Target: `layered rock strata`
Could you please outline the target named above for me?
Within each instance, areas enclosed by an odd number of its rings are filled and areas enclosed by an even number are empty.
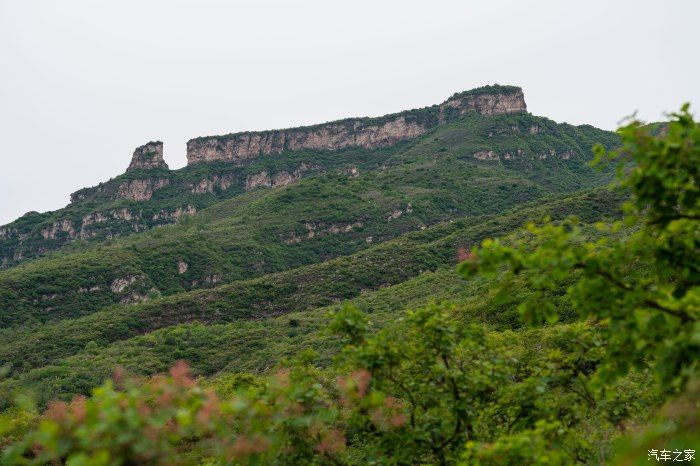
[[[134,152],[129,167],[127,168],[127,172],[137,169],[146,169],[161,168],[168,169],[168,166],[163,158],[163,143],[159,141],[154,142],[150,142],[144,145],[137,147]]]
[[[522,89],[509,86],[489,86],[475,90],[456,94],[440,105],[374,118],[349,119],[306,127],[268,131],[235,133],[230,135],[195,138],[187,142],[187,165],[215,161],[227,161],[240,164],[257,157],[277,154],[284,151],[317,150],[333,151],[351,147],[371,149],[390,145],[420,136],[433,127],[450,122],[471,111],[486,115],[494,115],[527,111]]]

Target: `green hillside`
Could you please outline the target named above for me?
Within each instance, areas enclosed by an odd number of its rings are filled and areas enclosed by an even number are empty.
[[[287,151],[238,162],[195,163],[179,170],[134,168],[96,187],[76,191],[69,206],[53,212],[28,214],[0,229],[0,447],[7,464],[153,464],[468,464],[602,464],[614,457],[618,439],[652,422],[664,401],[697,405],[697,221],[698,129],[685,110],[661,132],[635,124],[617,133],[559,123],[521,111],[487,115],[473,110],[444,120],[439,106],[404,113],[430,126],[418,136],[382,147]],[[669,447],[680,447],[688,420],[673,412],[663,431]],[[619,146],[635,163],[616,172],[622,190],[609,187],[616,173],[611,163],[591,167],[594,149],[599,160],[616,160]],[[519,88],[499,86],[456,95],[466,97]],[[361,121],[379,126],[396,115]]]
[[[72,394],[77,387],[89,387],[109,373],[88,371],[91,383],[74,380],[79,372],[72,369],[57,369],[65,375],[57,377],[56,367],[46,367],[84,350],[98,348],[171,326],[190,322],[213,323],[225,322],[256,321],[291,312],[309,311],[360,296],[381,288],[380,295],[397,298],[397,303],[386,302],[382,307],[387,306],[396,311],[406,307],[386,286],[416,286],[416,279],[428,271],[442,270],[441,277],[454,267],[457,249],[480,243],[485,238],[504,235],[517,229],[529,219],[549,217],[562,219],[574,213],[590,221],[618,216],[620,196],[605,190],[549,200],[536,206],[497,216],[485,216],[454,221],[402,236],[351,255],[258,278],[240,281],[206,290],[197,290],[151,300],[143,304],[115,305],[83,318],[65,319],[52,323],[0,330],[0,359],[17,362],[10,369],[10,375],[17,376],[29,370],[34,372],[51,371],[51,379],[58,382],[64,376],[74,381],[50,395]],[[437,299],[441,293],[440,289],[415,290],[424,299]],[[517,318],[494,315],[488,318],[495,323],[506,318],[512,325]],[[44,385],[45,379],[41,375],[39,382]],[[261,357],[249,353],[246,357]],[[210,349],[218,351],[216,344]]]
[[[148,201],[138,203],[139,213],[160,210],[165,203],[210,207],[172,227],[158,229],[122,239],[95,243],[96,239],[69,243],[62,251],[0,272],[0,326],[25,325],[33,320],[46,321],[87,314],[113,303],[141,300],[249,278],[314,263],[349,254],[408,232],[451,219],[498,213],[547,194],[570,192],[602,184],[610,177],[586,166],[593,143],[600,140],[609,147],[615,144],[616,136],[590,127],[576,128],[526,114],[486,117],[474,114],[442,127],[412,143],[378,150],[349,150],[336,153],[288,153],[227,169],[245,173],[285,171],[290,166],[318,164],[320,172],[284,187],[257,190],[236,194],[235,188],[219,195],[234,197],[217,203],[215,194],[206,194],[193,201],[191,193],[183,197],[175,188],[203,176],[223,176],[222,166],[195,166],[170,173],[173,182]],[[54,217],[86,216],[98,206],[99,196],[53,213]],[[509,160],[478,160],[471,155],[487,148],[503,154],[523,152]],[[105,201],[104,211],[125,207],[124,201]],[[569,160],[553,157],[541,159],[539,154],[575,153]],[[179,274],[178,264],[186,264],[187,269]],[[357,170],[357,175],[348,175],[349,166]],[[123,177],[138,176],[133,171]],[[532,127],[542,128],[531,134]]]

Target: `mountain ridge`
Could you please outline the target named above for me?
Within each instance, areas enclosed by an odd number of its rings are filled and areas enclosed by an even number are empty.
[[[72,194],[69,206],[52,212],[28,214],[0,229],[0,269],[4,269],[69,245],[106,240],[136,234],[159,226],[176,223],[218,202],[258,189],[283,188],[308,177],[326,177],[334,173],[347,180],[369,173],[389,173],[396,168],[433,153],[433,160],[457,158],[469,167],[476,163],[486,171],[507,170],[500,178],[506,179],[514,176],[549,185],[548,190],[567,190],[591,187],[591,181],[599,176],[586,166],[592,145],[599,141],[610,147],[617,139],[614,134],[588,126],[578,127],[559,123],[524,112],[485,115],[472,111],[460,116],[453,122],[435,127],[419,137],[372,149],[349,147],[335,151],[315,150],[284,151],[279,154],[252,158],[241,164],[218,160],[170,170],[161,165],[162,144],[154,141],[136,150],[132,169],[94,187],[84,188]],[[284,235],[289,239],[310,234],[309,229],[319,225]],[[354,220],[340,225],[323,227],[331,231],[358,222]],[[388,207],[387,217],[407,205]],[[486,185],[486,192],[495,185]],[[453,177],[445,172],[442,177]]]
[[[218,136],[205,136],[192,139],[187,142],[187,155],[188,165],[221,160],[241,164],[255,157],[277,154],[287,150],[336,150],[348,147],[361,147],[369,149],[390,145],[425,134],[430,129],[453,120],[469,111],[474,111],[483,115],[495,115],[528,111],[522,89],[516,86],[504,86],[496,84],[456,93],[441,104],[375,117],[347,118],[319,124],[275,130],[247,131]]]

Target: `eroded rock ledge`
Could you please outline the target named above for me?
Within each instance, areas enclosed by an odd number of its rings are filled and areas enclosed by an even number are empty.
[[[527,111],[522,88],[496,85],[456,94],[440,105],[374,118],[355,118],[306,127],[256,132],[242,132],[222,136],[202,137],[187,142],[187,165],[213,161],[227,161],[239,164],[260,156],[277,154],[287,150],[337,150],[349,147],[360,147],[370,149],[390,145],[420,136],[432,128],[451,121],[472,110],[484,115],[492,115]]]
[[[126,171],[138,169],[169,168],[163,158],[163,144],[160,140],[155,142],[150,142],[135,149],[129,166]]]

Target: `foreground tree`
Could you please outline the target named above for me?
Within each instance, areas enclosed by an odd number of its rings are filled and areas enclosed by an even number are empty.
[[[494,274],[507,267],[502,283],[507,284],[515,277],[525,280],[533,293],[520,306],[524,319],[534,323],[557,320],[556,310],[546,298],[548,292],[558,289],[573,276],[576,280],[565,288],[580,316],[605,329],[607,348],[605,362],[597,373],[597,381],[602,384],[628,372],[631,367],[653,367],[658,374],[665,390],[676,393],[685,387],[689,379],[697,377],[700,352],[700,329],[698,322],[700,311],[700,189],[698,175],[700,168],[700,129],[685,105],[665,129],[663,138],[650,135],[649,128],[635,121],[619,130],[623,143],[621,150],[606,153],[602,147],[596,147],[596,163],[618,162],[619,188],[631,190],[632,200],[624,206],[628,215],[622,220],[611,224],[597,223],[598,234],[592,237],[573,219],[562,224],[527,225],[528,234],[516,245],[506,245],[498,240],[490,240],[472,251],[471,258],[459,265],[459,271],[466,277],[482,274]]]
[[[597,398],[604,399],[610,383],[636,370],[652,370],[657,376],[662,393],[673,399],[661,412],[651,429],[623,441],[625,463],[647,460],[644,445],[652,449],[686,449],[697,446],[700,405],[698,378],[700,355],[700,188],[700,129],[685,105],[665,127],[655,128],[634,121],[619,130],[624,145],[618,151],[607,152],[601,147],[596,147],[596,164],[617,163],[619,188],[629,190],[632,199],[625,205],[626,217],[619,222],[596,224],[597,232],[593,234],[573,219],[562,224],[527,225],[527,235],[515,243],[507,245],[498,240],[490,240],[472,251],[469,259],[460,264],[459,271],[466,277],[482,274],[496,275],[506,269],[501,281],[502,290],[515,279],[523,280],[533,292],[519,305],[523,318],[534,324],[556,321],[558,316],[547,295],[563,287],[581,318],[602,330],[605,344],[604,358],[590,380]],[[653,128],[662,133],[659,138],[651,134]]]

